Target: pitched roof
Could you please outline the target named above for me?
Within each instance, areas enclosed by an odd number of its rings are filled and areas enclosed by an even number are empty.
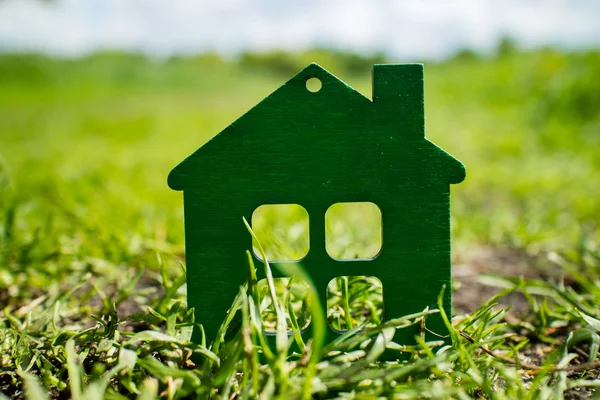
[[[306,82],[309,78],[317,77],[322,83],[321,94],[328,95],[333,99],[344,99],[343,104],[329,102],[322,105],[332,108],[336,106],[344,114],[356,112],[356,108],[368,107],[372,102],[354,89],[315,63],[312,63],[272,93],[185,159],[171,171],[168,177],[168,185],[175,190],[183,190],[186,182],[198,177],[188,176],[198,170],[193,164],[200,159],[207,158],[218,149],[228,146],[230,135],[240,135],[235,127],[240,126],[248,118],[254,117],[263,118],[273,118],[268,114],[260,114],[264,111],[272,114],[276,111],[284,112],[284,108],[299,107],[298,102],[302,103],[307,95]],[[445,168],[449,183],[460,183],[465,177],[465,168],[459,161],[426,139],[421,138],[432,151],[435,158],[440,160],[440,168]],[[381,71],[389,69],[390,65],[374,66]],[[421,82],[416,83],[422,88],[422,66],[412,65],[421,69]],[[347,107],[341,110],[338,107]]]

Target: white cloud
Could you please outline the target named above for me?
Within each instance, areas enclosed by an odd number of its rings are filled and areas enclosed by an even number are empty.
[[[51,3],[35,0],[0,0],[0,49],[17,50],[35,50],[68,55],[79,54],[103,48],[136,49],[158,54],[210,50],[230,53],[248,49],[264,50],[273,48],[300,49],[318,45],[361,51],[386,51],[399,58],[420,58],[441,57],[463,46],[483,50],[492,48],[502,35],[511,35],[527,46],[556,44],[573,47],[600,45],[600,4],[595,0],[402,0],[396,1],[374,0],[308,0],[291,2],[278,0],[172,0],[168,2],[156,0],[57,0]]]

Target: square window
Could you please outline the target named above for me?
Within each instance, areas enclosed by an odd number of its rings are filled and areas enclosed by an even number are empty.
[[[382,283],[378,278],[371,276],[340,276],[331,280],[327,287],[327,321],[332,330],[339,332],[343,332],[352,329],[361,324],[366,323],[365,328],[369,328],[374,327],[380,324],[384,317],[384,308],[383,287]]]
[[[378,206],[370,202],[348,202],[334,204],[328,208],[325,215],[326,241],[326,250],[330,257],[340,261],[363,260],[371,260],[378,256],[382,248],[382,213]]]
[[[308,213],[304,207],[296,204],[283,204],[279,205],[261,205],[252,213],[251,226],[257,237],[259,242],[265,251],[267,257],[270,262],[300,261],[308,254],[309,248],[309,218]],[[255,240],[253,238],[253,251],[256,257],[262,261],[262,259],[259,249]]]

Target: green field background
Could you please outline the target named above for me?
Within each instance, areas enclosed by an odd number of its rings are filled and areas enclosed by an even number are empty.
[[[15,236],[51,233],[58,242],[74,228],[111,248],[114,240],[128,242],[130,246],[149,240],[165,246],[183,246],[182,195],[166,187],[166,177],[171,168],[313,60],[317,62],[370,98],[370,65],[381,60],[317,51],[300,54],[247,55],[238,60],[224,60],[214,55],[156,60],[137,55],[102,53],[74,61],[24,55],[0,57],[0,141],[3,229],[10,229]],[[445,62],[426,63],[426,136],[463,162],[469,175],[463,184],[453,187],[453,236],[459,248],[483,243],[532,249],[571,249],[585,235],[597,238],[600,209],[600,54],[596,52],[566,53],[550,49],[527,53],[514,50],[482,58],[466,51]]]

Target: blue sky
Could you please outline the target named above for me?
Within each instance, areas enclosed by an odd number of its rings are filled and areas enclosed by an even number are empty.
[[[77,55],[100,49],[139,50],[158,55],[214,50],[226,54],[233,54],[245,50],[265,50],[274,48],[292,50],[323,46],[366,52],[384,51],[395,58],[440,58],[466,46],[480,51],[492,49],[502,35],[510,35],[525,47],[557,45],[573,48],[600,46],[600,0],[401,0],[395,1],[373,0],[79,0],[0,0],[0,51],[41,51],[53,54]]]

